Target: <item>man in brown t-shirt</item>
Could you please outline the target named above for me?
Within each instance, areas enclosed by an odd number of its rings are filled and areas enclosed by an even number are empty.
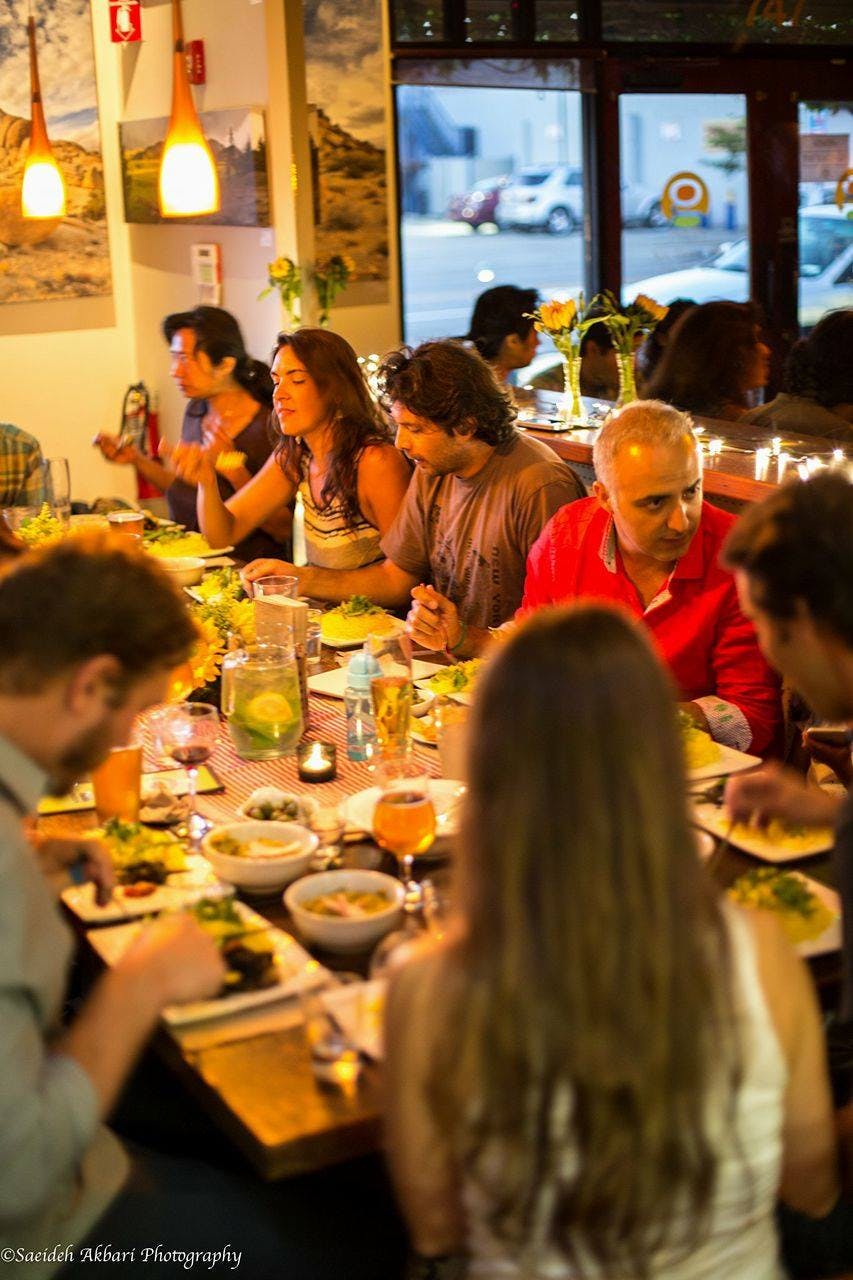
[[[511,401],[481,356],[452,341],[434,341],[387,356],[379,372],[384,402],[396,426],[396,444],[415,465],[415,472],[396,520],[381,542],[385,561],[354,570],[300,568],[267,559],[249,567],[247,579],[282,571],[298,574],[300,592],[323,600],[339,600],[358,593],[388,607],[403,607],[418,584],[429,583],[456,605],[463,622],[472,627],[496,626],[512,617],[521,600],[527,554],[545,524],[560,507],[585,494],[575,473],[547,446],[516,431]]]

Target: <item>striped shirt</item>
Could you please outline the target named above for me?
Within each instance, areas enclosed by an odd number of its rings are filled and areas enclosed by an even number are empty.
[[[303,458],[299,490],[304,506],[304,528],[308,565],[334,569],[350,569],[362,567],[382,559],[379,531],[362,516],[354,522],[345,515],[340,499],[336,497],[326,506],[318,506],[312,493],[308,472],[309,459]]]
[[[11,506],[40,506],[46,499],[43,470],[43,459],[38,441],[30,434],[11,424],[0,423],[0,507]]]

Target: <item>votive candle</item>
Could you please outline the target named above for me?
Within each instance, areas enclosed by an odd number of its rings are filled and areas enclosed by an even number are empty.
[[[336,746],[332,743],[313,741],[299,744],[297,748],[297,769],[300,780],[310,783],[330,782],[336,775]]]

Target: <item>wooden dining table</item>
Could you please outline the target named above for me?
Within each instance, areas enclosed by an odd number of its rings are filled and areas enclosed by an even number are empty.
[[[357,1083],[345,1089],[324,1084],[315,1078],[304,1034],[298,1000],[290,999],[259,1009],[180,1027],[161,1025],[152,1046],[220,1132],[228,1138],[263,1179],[274,1180],[314,1171],[376,1150],[380,1144],[380,1066],[366,1060]],[[215,823],[235,820],[235,810],[257,786],[273,785],[333,804],[373,783],[369,766],[347,760],[343,701],[310,695],[309,738],[337,744],[338,777],[332,782],[308,786],[298,780],[294,756],[263,762],[244,761],[236,754],[224,724],[210,766],[224,785],[223,793],[199,796],[199,809]],[[344,844],[344,864],[394,871],[392,861],[366,836]],[[723,887],[758,862],[730,847],[714,860],[713,874]],[[832,1003],[841,976],[838,953],[810,962],[825,1002]],[[46,834],[78,834],[94,825],[94,815],[90,812],[40,818],[39,827]],[[281,898],[250,901],[274,925],[293,931]],[[366,970],[369,955],[340,957],[315,951],[314,955],[327,967]],[[827,883],[833,881],[830,860],[825,856],[791,864]],[[428,775],[439,776],[439,760],[435,749],[415,744],[413,753]],[[449,850],[439,850],[439,858],[419,860],[421,874],[447,876]],[[97,934],[72,918],[90,962],[97,953]]]

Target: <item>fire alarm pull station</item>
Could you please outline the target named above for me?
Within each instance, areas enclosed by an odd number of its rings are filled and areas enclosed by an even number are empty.
[[[200,304],[219,306],[222,300],[222,285],[221,250],[219,244],[193,244],[191,248],[192,258],[192,274],[196,287],[197,299]]]

